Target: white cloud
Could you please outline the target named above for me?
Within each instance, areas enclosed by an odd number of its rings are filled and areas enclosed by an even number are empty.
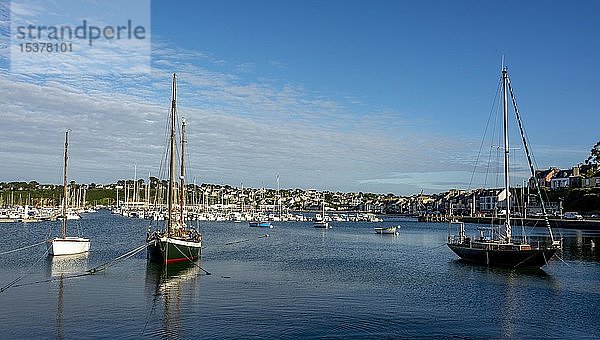
[[[163,155],[164,129],[170,102],[171,71],[178,72],[178,110],[188,121],[189,178],[197,177],[198,182],[226,183],[236,185],[243,181],[246,186],[274,186],[276,173],[280,173],[282,186],[339,190],[411,193],[419,190],[428,183],[425,176],[402,182],[387,179],[389,174],[400,173],[440,173],[463,170],[469,161],[460,157],[473,142],[461,138],[431,134],[423,129],[424,122],[412,120],[401,114],[387,110],[358,112],[353,99],[333,100],[318,93],[311,93],[300,85],[269,81],[248,81],[236,72],[234,64],[230,73],[213,71],[210,66],[221,62],[203,53],[176,49],[156,42],[152,73],[124,76],[15,76],[0,72],[0,115],[2,119],[0,156],[5,164],[4,180],[33,179],[44,182],[59,182],[63,135],[65,127],[72,129],[71,179],[83,182],[112,182],[118,179],[133,176],[133,163],[137,164],[138,174],[146,174],[149,169],[156,176]]]

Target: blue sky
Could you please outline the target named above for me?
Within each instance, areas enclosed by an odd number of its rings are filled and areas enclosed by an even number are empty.
[[[347,191],[393,192],[403,194],[473,187],[481,183],[469,183],[498,82],[502,54],[505,59],[539,168],[554,166],[566,168],[584,160],[599,137],[596,96],[600,93],[600,21],[596,18],[600,5],[597,1],[502,1],[225,1],[151,1],[152,73],[143,75],[107,74],[15,75],[0,69],[0,113],[4,122],[0,130],[0,155],[5,161],[1,180],[35,180],[60,183],[61,138],[65,127],[73,129],[72,177],[79,182],[110,182],[133,175],[133,163],[141,174],[156,173],[161,160],[162,122],[169,100],[170,72],[179,73],[180,112],[188,119],[191,172],[187,172],[201,182],[274,187],[276,174],[280,174],[282,186]],[[517,172],[516,182],[526,175]]]

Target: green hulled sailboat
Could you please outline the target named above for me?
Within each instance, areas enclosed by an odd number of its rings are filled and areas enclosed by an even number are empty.
[[[179,202],[177,210],[174,203],[175,199],[175,169],[176,139],[175,134],[177,117],[176,102],[177,94],[176,79],[176,75],[173,73],[172,86],[172,104],[169,116],[169,146],[168,150],[169,162],[168,201],[167,215],[165,218],[165,224],[163,230],[149,230],[147,234],[148,250],[148,257],[151,261],[163,264],[177,263],[187,261],[196,261],[201,257],[202,236],[197,229],[186,227],[185,220],[185,194],[185,184],[184,180],[185,176],[184,162],[185,128],[185,122],[182,123],[181,136],[181,167],[179,191]]]

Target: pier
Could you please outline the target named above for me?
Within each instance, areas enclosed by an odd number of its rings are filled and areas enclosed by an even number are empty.
[[[461,221],[466,223],[485,224],[494,224],[498,225],[504,223],[504,218],[500,217],[489,217],[483,216],[479,217],[463,216],[435,215],[421,215],[417,218],[419,222],[440,222]],[[576,229],[595,230],[600,230],[600,220],[584,219],[570,219],[550,218],[549,221],[552,228]],[[544,218],[520,218],[511,218],[511,225],[516,226],[546,227]]]

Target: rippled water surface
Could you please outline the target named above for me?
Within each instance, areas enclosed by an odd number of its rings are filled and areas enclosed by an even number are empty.
[[[206,222],[200,224],[206,247],[199,267],[171,268],[167,271],[147,263],[144,251],[94,275],[75,277],[79,273],[111,260],[144,243],[147,221],[123,218],[101,211],[69,225],[73,231],[78,226],[93,240],[90,253],[83,257],[53,259],[45,256],[43,246],[0,256],[0,284],[5,287],[24,274],[30,273],[0,295],[0,314],[2,338],[302,338],[464,337],[469,338],[539,337],[566,338],[600,338],[600,233],[591,231],[557,230],[565,239],[565,249],[541,270],[516,270],[488,268],[461,263],[445,245],[447,224],[420,223],[400,219],[376,224],[340,222],[328,230],[312,229],[312,224],[275,222],[273,229],[249,228],[246,223]],[[59,228],[59,222],[1,224],[0,252],[42,241]],[[398,236],[375,234],[372,228],[401,224]],[[544,234],[544,229],[535,229],[533,234]]]

